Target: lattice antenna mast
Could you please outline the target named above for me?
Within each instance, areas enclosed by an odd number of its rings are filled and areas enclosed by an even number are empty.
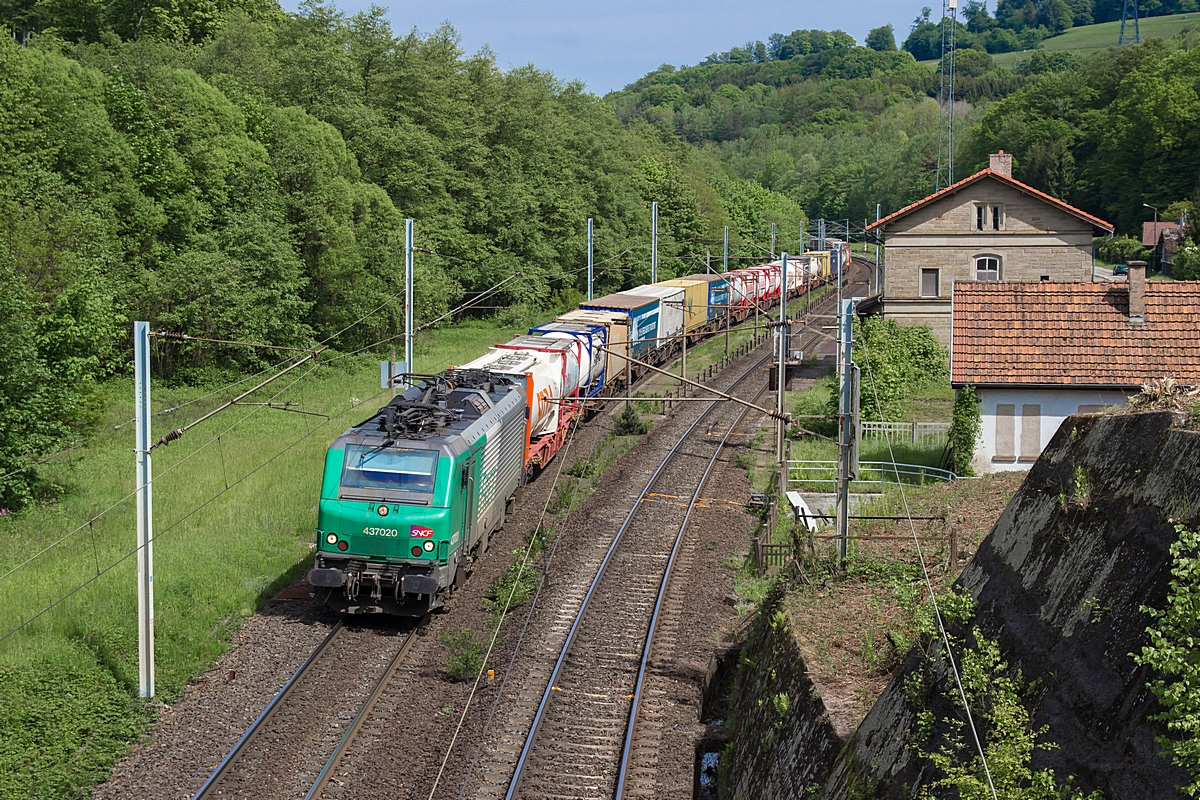
[[[956,43],[956,27],[957,0],[943,0],[942,13],[942,50],[939,95],[938,99],[940,111],[938,160],[935,189],[939,190],[954,183],[954,66]]]
[[[1140,44],[1140,34],[1138,8],[1138,4],[1137,0],[1124,0],[1123,10],[1118,45],[1122,46],[1129,43]],[[1127,23],[1132,21],[1132,28],[1133,32],[1132,36],[1127,36]]]

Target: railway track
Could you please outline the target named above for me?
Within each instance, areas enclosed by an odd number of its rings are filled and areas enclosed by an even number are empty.
[[[502,787],[494,779],[480,787],[479,797],[541,797],[574,798],[656,796],[655,773],[663,730],[657,720],[663,693],[655,687],[654,663],[669,660],[682,603],[678,588],[672,593],[672,577],[679,575],[678,583],[685,583],[695,547],[685,537],[687,526],[708,474],[726,442],[746,416],[748,408],[714,402],[699,415],[650,478],[601,562],[587,591],[571,591],[557,616],[554,627],[567,627],[564,643],[546,681],[523,744],[516,756],[511,779]],[[809,310],[820,318],[835,309],[836,293],[829,293]],[[828,337],[816,326],[796,333],[808,346]],[[765,362],[768,355],[731,382],[736,387]],[[700,446],[684,444],[708,420]],[[847,275],[846,290],[865,282]],[[754,396],[765,394],[765,385]]]
[[[675,643],[675,636],[684,606],[682,592],[695,548],[695,540],[685,540],[688,524],[703,487],[722,450],[751,410],[741,406],[734,421],[726,430],[696,487],[678,531],[654,606],[632,697],[614,796],[617,800],[626,797],[653,797],[658,795],[656,773],[663,730],[659,719],[663,716],[666,693],[658,684],[658,668],[670,663]],[[757,404],[767,393],[765,386],[754,399]]]
[[[718,401],[704,409],[659,465],[603,558],[593,558],[584,569],[596,576],[590,589],[569,587],[549,633],[567,638],[553,674],[530,675],[546,688],[531,733],[519,758],[508,796],[610,797],[617,782],[635,792],[644,781],[653,738],[653,703],[635,703],[643,693],[653,640],[660,618],[668,629],[672,613],[666,590],[687,524],[711,466],[747,409]],[[345,797],[346,788],[382,742],[396,735],[395,722],[403,715],[405,694],[419,677],[403,667],[417,636],[415,627],[388,647],[377,634],[337,626],[284,686],[195,796],[200,798]],[[643,502],[659,484],[676,492],[685,485],[692,490],[689,503]],[[372,678],[357,680],[358,692],[330,691],[330,687],[355,683],[351,673],[372,661]],[[733,388],[760,369],[769,356],[759,360],[728,384]],[[314,724],[314,707],[341,720],[331,725]],[[536,748],[538,731],[553,733]],[[593,602],[600,613],[584,614]],[[584,739],[573,745],[568,732]],[[329,743],[331,727],[337,742]]]
[[[626,733],[644,663],[649,633],[664,594],[664,585],[704,481],[741,412],[717,400],[702,411],[666,455],[645,486],[612,541],[584,597],[547,682],[505,797],[610,798],[622,773],[623,753],[630,748]],[[765,356],[730,382],[731,390],[759,372]],[[677,497],[686,486],[687,502],[646,502],[651,493]]]
[[[327,752],[334,744],[347,715],[344,709],[359,707],[358,696],[373,683],[378,686],[377,674],[382,670],[385,676],[394,672],[417,640],[417,625],[396,634],[351,626],[339,622],[269,703],[194,796],[194,800],[291,798],[301,795],[317,773],[321,761],[314,762],[314,753]]]

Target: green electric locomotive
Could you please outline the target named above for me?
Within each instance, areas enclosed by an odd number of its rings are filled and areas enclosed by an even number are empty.
[[[453,588],[462,584],[475,557],[486,549],[489,535],[501,526],[523,482],[527,442],[526,385],[521,381],[479,370],[459,370],[428,378],[391,401],[377,413],[345,433],[328,449],[319,503],[317,557],[308,577],[313,586],[329,591],[328,605],[348,614],[379,613],[419,617],[442,606]]]

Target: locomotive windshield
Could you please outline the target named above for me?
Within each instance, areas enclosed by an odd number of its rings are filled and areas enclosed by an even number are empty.
[[[388,447],[382,449],[361,445],[348,445],[346,449],[341,485],[343,489],[377,489],[424,493],[432,493],[435,486],[437,450],[418,450]]]

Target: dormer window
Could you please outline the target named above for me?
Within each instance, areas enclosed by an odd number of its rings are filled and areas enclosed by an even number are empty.
[[[975,229],[978,231],[990,230],[997,231],[1001,230],[1002,216],[1002,207],[999,205],[994,205],[980,204],[975,207]]]

